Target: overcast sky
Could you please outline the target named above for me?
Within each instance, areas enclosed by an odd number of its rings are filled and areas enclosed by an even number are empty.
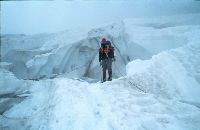
[[[123,1],[115,1],[111,0],[107,1],[80,1],[74,1],[1,1],[1,34],[32,34],[48,32],[56,32],[68,29],[71,29],[83,26],[91,26],[121,20],[125,18],[148,17],[159,15],[170,15],[180,13],[193,13],[200,12],[200,2],[195,1],[191,0],[139,0],[131,1],[127,0]]]

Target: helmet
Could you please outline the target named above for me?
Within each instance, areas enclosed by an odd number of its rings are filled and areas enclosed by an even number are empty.
[[[111,42],[110,41],[106,41],[106,45],[107,45],[111,46]]]
[[[102,39],[101,43],[104,44],[106,44],[106,38],[102,38]]]

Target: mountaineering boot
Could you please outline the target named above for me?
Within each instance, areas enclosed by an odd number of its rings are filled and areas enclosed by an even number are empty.
[[[107,81],[106,80],[106,71],[104,71],[103,74],[103,82]]]
[[[108,71],[109,77],[108,76],[108,81],[112,81],[112,71]]]

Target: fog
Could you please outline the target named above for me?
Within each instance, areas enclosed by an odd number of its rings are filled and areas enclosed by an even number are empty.
[[[200,2],[196,1],[188,0],[153,0],[119,1],[115,1],[109,0],[111,1],[1,1],[1,34],[30,34],[58,32],[63,30],[77,28],[81,27],[94,26],[105,23],[117,21],[127,18],[150,17],[159,16],[180,14],[191,13],[200,13]]]

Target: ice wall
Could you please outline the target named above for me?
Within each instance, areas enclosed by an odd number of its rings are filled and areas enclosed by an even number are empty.
[[[9,68],[8,70],[14,73],[18,78],[25,79],[32,79],[39,80],[45,78],[53,78],[59,75],[64,75],[70,77],[87,77],[100,80],[101,74],[101,69],[98,62],[98,50],[100,46],[101,37],[105,37],[110,40],[115,48],[116,61],[113,65],[113,74],[114,78],[125,75],[126,69],[126,64],[131,61],[137,59],[149,59],[154,55],[162,51],[179,47],[187,44],[190,40],[188,33],[192,31],[193,27],[192,22],[197,15],[188,15],[178,21],[169,22],[173,20],[171,17],[166,17],[159,19],[131,19],[105,25],[83,29],[68,30],[53,34],[40,34],[31,36],[21,35],[4,35],[1,37],[2,41],[2,47],[1,51],[2,61],[10,64]],[[156,25],[160,27],[153,27]],[[188,18],[190,20],[184,20]]]

